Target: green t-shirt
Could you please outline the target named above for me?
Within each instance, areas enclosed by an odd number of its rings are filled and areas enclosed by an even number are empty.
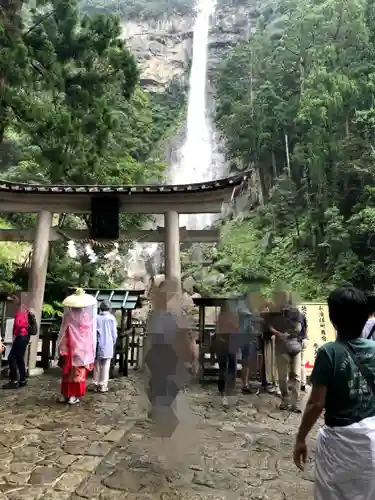
[[[325,423],[329,426],[346,426],[375,415],[375,397],[366,380],[362,375],[343,342],[333,341],[325,344],[319,348],[311,377],[312,384],[316,386],[328,386],[325,408]],[[358,338],[349,342],[356,353],[361,365],[366,366],[368,370],[375,374],[375,341]]]

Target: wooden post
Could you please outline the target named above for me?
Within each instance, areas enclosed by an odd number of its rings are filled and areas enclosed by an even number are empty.
[[[31,266],[29,277],[28,292],[28,306],[35,314],[38,326],[38,335],[31,338],[28,365],[30,375],[38,374],[40,372],[36,368],[36,364],[39,336],[43,303],[46,278],[48,263],[49,243],[49,239],[52,222],[52,213],[46,210],[44,210],[38,213],[37,222],[33,247]]]
[[[204,377],[205,353],[206,351],[204,346],[205,336],[205,305],[201,304],[199,306],[199,362],[201,370],[201,377]]]
[[[126,324],[125,345],[125,353],[124,357],[123,376],[128,376],[129,353],[129,338],[132,320],[132,314],[131,310],[127,310],[126,313],[126,317],[124,313],[124,322],[126,319]]]
[[[165,275],[166,279],[176,279],[181,287],[181,273],[180,250],[180,241],[179,218],[179,214],[175,211],[169,211],[165,213],[165,252],[164,250],[165,258]]]

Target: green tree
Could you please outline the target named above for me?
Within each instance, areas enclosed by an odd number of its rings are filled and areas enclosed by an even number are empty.
[[[258,21],[258,29],[250,40],[235,47],[221,65],[217,77],[217,124],[227,142],[228,157],[236,169],[253,169],[265,202],[251,223],[263,234],[267,234],[267,252],[275,257],[276,247],[279,260],[284,262],[285,270],[273,269],[272,274],[282,279],[282,275],[295,282],[290,272],[301,254],[306,258],[306,272],[333,283],[348,280],[370,289],[375,284],[372,262],[374,250],[369,250],[367,242],[371,238],[372,198],[365,186],[374,184],[374,62],[374,7],[368,0],[327,0],[322,2],[281,0],[270,9],[265,3]],[[283,244],[290,259],[284,260],[280,254]],[[263,265],[270,265],[266,257]]]

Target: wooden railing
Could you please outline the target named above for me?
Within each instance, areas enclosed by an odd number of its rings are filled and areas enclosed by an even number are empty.
[[[122,333],[119,330],[115,351],[115,355],[112,364],[111,372],[113,377],[118,366],[118,373],[127,377],[129,369],[139,369],[142,355],[141,351],[143,346],[144,328],[137,326],[133,326],[132,328]],[[44,320],[42,322],[38,349],[37,366],[46,369],[50,368],[57,357],[57,341],[59,330],[59,322],[55,320]]]

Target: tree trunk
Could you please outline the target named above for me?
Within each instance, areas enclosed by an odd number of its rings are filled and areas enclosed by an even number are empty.
[[[273,180],[274,182],[277,178],[278,177],[277,166],[275,153],[272,149],[271,158],[272,162],[273,176]]]

